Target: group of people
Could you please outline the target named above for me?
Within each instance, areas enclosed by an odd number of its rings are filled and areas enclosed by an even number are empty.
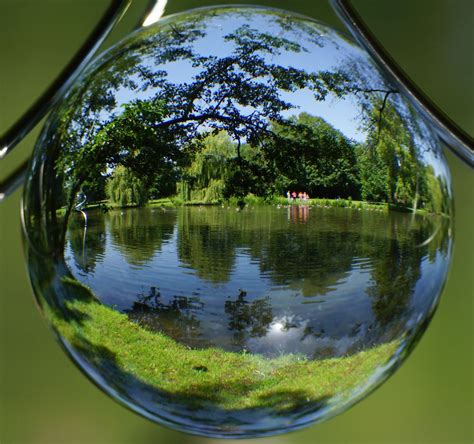
[[[298,192],[298,193],[294,191],[293,192],[287,191],[287,196],[289,204],[292,200],[294,202],[298,199],[300,202],[307,201],[310,199],[309,194],[305,192]]]

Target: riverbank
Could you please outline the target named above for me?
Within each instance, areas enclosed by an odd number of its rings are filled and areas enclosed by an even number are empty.
[[[148,330],[129,320],[127,316],[99,303],[89,289],[72,278],[63,276],[61,285],[68,296],[62,316],[45,306],[46,315],[63,338],[76,349],[80,350],[97,369],[101,373],[108,374],[112,371],[115,382],[119,384],[132,378],[139,383],[191,408],[208,407],[212,406],[225,410],[237,410],[261,408],[270,408],[280,412],[306,407],[340,394],[349,396],[351,390],[365,383],[377,368],[387,363],[399,346],[399,341],[382,344],[349,356],[329,359],[311,360],[302,355],[294,354],[283,355],[273,359],[247,353],[228,352],[218,348],[192,349],[175,341],[166,335]]]
[[[248,195],[243,199],[232,198],[228,200],[208,202],[206,201],[185,201],[176,197],[163,198],[151,200],[143,207],[148,208],[173,208],[183,206],[221,206],[226,208],[237,207],[248,207],[269,205],[281,207],[294,206],[304,206],[320,208],[338,208],[384,212],[394,211],[408,213],[413,213],[413,208],[393,204],[385,202],[372,202],[360,201],[349,199],[338,199],[316,198],[301,200],[297,199],[288,201],[286,197],[275,196],[268,199],[252,195]],[[137,205],[121,206],[115,205],[105,200],[98,202],[93,202],[84,207],[83,210],[96,210],[100,209],[105,212],[111,210],[115,210],[131,208],[137,208]],[[450,218],[445,214],[437,214],[429,212],[423,209],[416,209],[414,214],[421,215],[440,216]],[[62,208],[56,211],[58,215],[64,215],[66,209]]]
[[[235,198],[228,200],[212,202],[190,201],[185,201],[175,198],[166,198],[149,201],[146,206],[151,208],[162,207],[166,208],[180,206],[212,206],[235,207],[242,206],[243,203],[246,206],[261,206],[265,205],[282,206],[305,206],[321,208],[346,208],[358,210],[366,210],[383,212],[394,211],[413,213],[413,208],[382,202],[372,202],[360,201],[349,199],[336,199],[318,198],[303,200],[298,199],[289,201],[286,197],[275,196],[268,199],[251,195],[249,195],[240,202]],[[418,209],[414,212],[419,215],[424,215],[433,214],[422,209]]]

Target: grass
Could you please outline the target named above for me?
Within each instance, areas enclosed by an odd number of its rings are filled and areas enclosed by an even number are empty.
[[[160,198],[162,199],[157,199],[151,200],[148,202],[146,206],[151,208],[156,207],[173,207],[178,206],[176,202],[170,198]]]
[[[367,210],[382,211],[386,212],[390,210],[401,210],[397,207],[391,206],[387,203],[377,203],[362,201],[358,201],[350,199],[318,199],[320,198],[306,200],[302,202],[298,200],[288,202],[287,198],[283,197],[276,197],[272,203],[283,205],[307,205],[322,208],[350,208],[360,210]]]
[[[304,201],[297,200],[288,202],[287,197],[277,196],[272,196],[268,198],[261,197],[250,194],[243,199],[243,203],[249,206],[274,205],[306,205],[321,208],[348,208],[358,210],[364,210],[384,212],[394,211],[412,213],[413,209],[408,207],[392,204],[385,202],[372,202],[352,200],[351,198],[345,199],[324,199],[317,198]],[[204,202],[202,201],[185,201],[175,195],[175,197],[163,198],[151,200],[145,206],[149,208],[169,208],[181,206],[211,206],[224,205],[233,207],[240,206],[241,199],[233,198],[223,201]],[[89,210],[97,208],[106,208],[110,209],[127,208],[134,208],[136,205],[121,207],[114,205],[107,201],[96,202],[86,206],[84,210]],[[434,214],[422,209],[417,209],[415,214],[422,215],[430,215]],[[65,212],[65,208],[61,208],[56,211],[59,216],[64,216]]]
[[[271,359],[258,355],[225,351],[217,348],[191,349],[160,333],[150,331],[130,321],[127,316],[97,302],[88,288],[68,277],[62,277],[62,284],[68,293],[76,295],[65,302],[67,312],[73,320],[67,321],[46,306],[46,314],[59,333],[73,346],[86,351],[95,350],[87,356],[98,367],[110,367],[107,359],[113,359],[115,368],[119,370],[118,379],[131,375],[142,383],[196,408],[211,404],[225,410],[237,410],[269,407],[279,411],[304,407],[309,403],[320,402],[337,394],[349,393],[351,389],[365,382],[377,367],[385,364],[393,355],[399,345],[397,341],[381,345],[346,357],[318,360],[310,360],[301,355],[293,354]]]

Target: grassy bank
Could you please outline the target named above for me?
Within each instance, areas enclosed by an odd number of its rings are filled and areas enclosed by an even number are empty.
[[[374,202],[358,201],[350,199],[321,199],[317,198],[304,201],[296,200],[289,200],[285,197],[276,196],[269,198],[258,197],[251,194],[240,201],[236,198],[222,201],[211,202],[193,201],[183,201],[177,198],[166,198],[148,201],[147,207],[162,207],[195,206],[216,206],[220,205],[234,207],[238,206],[242,203],[248,206],[252,206],[275,205],[280,206],[297,205],[295,206],[304,205],[320,208],[346,208],[358,210],[364,210],[384,212],[393,211],[412,213],[414,209],[384,202],[378,203]],[[421,215],[432,214],[422,209],[417,209],[415,213]]]
[[[150,200],[145,206],[145,208],[175,208],[183,206],[215,206],[236,207],[244,205],[247,206],[262,206],[266,205],[281,206],[307,206],[319,208],[343,208],[361,211],[361,210],[383,212],[394,211],[408,213],[412,213],[414,209],[384,202],[378,203],[352,200],[350,199],[309,199],[305,201],[296,200],[291,202],[285,197],[272,197],[268,199],[250,195],[241,200],[234,198],[227,200],[211,202],[195,201],[184,201],[175,197]],[[131,208],[138,208],[138,206],[133,205],[122,207],[112,204],[107,201],[103,201],[98,203],[91,203],[84,208],[84,211],[96,210],[100,209],[104,211]],[[423,209],[417,209],[415,213],[418,215],[441,216],[449,219],[449,215],[431,213]],[[65,208],[61,208],[56,211],[58,216],[64,216],[65,212]]]
[[[391,206],[387,203],[371,203],[363,201],[357,201],[350,199],[321,199],[317,198],[304,201],[297,200],[288,202],[288,199],[283,197],[278,197],[274,198],[274,203],[281,205],[307,205],[322,208],[351,208],[359,210],[365,209],[365,210],[388,211],[392,209],[397,210],[400,208],[389,207]]]
[[[335,199],[317,198],[300,201],[299,199],[288,201],[287,197],[275,196],[268,198],[259,197],[254,195],[249,195],[242,199],[233,198],[226,200],[209,202],[205,201],[183,201],[182,199],[175,197],[164,198],[151,200],[146,204],[146,207],[155,208],[167,208],[183,206],[214,206],[221,205],[234,207],[243,204],[250,206],[273,205],[287,206],[288,205],[306,205],[321,208],[349,208],[359,210],[368,210],[386,212],[391,211],[412,212],[411,208],[392,204],[384,202],[374,202],[358,201],[350,199]],[[112,209],[125,208],[116,206],[104,200],[103,202],[90,204],[85,208],[88,210],[101,207],[106,207]],[[431,214],[422,209],[417,209],[416,214]],[[135,206],[128,206],[131,208]]]
[[[118,372],[117,381],[124,380],[124,375],[130,375],[141,382],[177,399],[192,407],[197,407],[211,403],[223,409],[231,410],[270,407],[280,411],[302,407],[308,403],[317,402],[348,391],[358,385],[364,383],[377,367],[386,363],[395,352],[398,346],[396,342],[380,345],[347,357],[311,361],[301,355],[291,354],[272,359],[246,353],[227,352],[217,348],[201,349],[191,349],[160,333],[149,331],[130,321],[127,316],[96,302],[88,289],[73,279],[62,278],[66,291],[76,296],[65,303],[67,312],[73,315],[74,320],[67,322],[52,311],[46,312],[51,322],[63,337],[76,348],[83,349],[95,366],[110,369],[109,357],[113,357],[114,365]]]

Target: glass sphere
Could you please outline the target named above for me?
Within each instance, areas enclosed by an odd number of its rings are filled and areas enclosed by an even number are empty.
[[[398,368],[419,338],[434,313],[452,255],[451,179],[437,140],[423,119],[377,69],[366,53],[347,37],[312,19],[273,9],[232,7],[194,10],[167,18],[128,37],[94,61],[51,115],[37,143],[24,195],[23,220],[30,277],[39,305],[70,357],[105,392],[148,418],[186,432],[210,436],[249,437],[286,432],[338,414],[368,394]]]

